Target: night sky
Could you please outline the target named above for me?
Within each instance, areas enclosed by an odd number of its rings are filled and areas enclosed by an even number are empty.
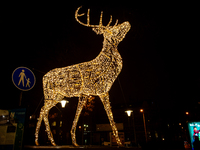
[[[18,107],[19,99],[21,91],[14,86],[12,82],[12,73],[17,67],[24,66],[30,68],[34,73],[36,77],[36,82],[35,86],[32,90],[23,92],[22,97],[22,107],[29,107],[30,113],[34,112],[43,96],[42,85],[42,76],[52,69],[66,66],[92,60],[100,53],[102,46],[103,36],[93,32],[92,29],[81,25],[76,21],[74,15],[77,8],[82,5],[81,12],[86,12],[89,7],[91,24],[98,24],[99,20],[100,12],[103,11],[103,22],[105,26],[108,22],[111,14],[113,18],[112,26],[117,18],[120,24],[125,21],[129,21],[131,25],[131,29],[127,34],[124,40],[119,44],[118,49],[123,59],[123,68],[121,73],[111,89],[110,94],[111,105],[139,105],[145,101],[156,103],[159,107],[167,109],[176,108],[187,110],[198,104],[200,98],[199,49],[195,44],[197,41],[195,37],[197,33],[195,27],[197,23],[194,16],[196,10],[186,9],[180,7],[160,5],[159,7],[137,8],[129,4],[96,4],[78,3],[70,4],[51,4],[39,5],[34,4],[16,5],[14,4],[5,6],[5,10],[2,15],[2,22],[3,26],[1,29],[3,39],[1,51],[3,51],[1,63],[3,67],[1,72],[2,98],[3,104],[0,105],[0,109],[9,109]],[[86,23],[86,17],[81,17],[80,20]],[[121,82],[122,91],[120,87],[119,81]]]

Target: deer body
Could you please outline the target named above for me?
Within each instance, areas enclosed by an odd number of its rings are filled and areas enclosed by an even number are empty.
[[[45,92],[45,99],[53,99],[55,98],[51,97],[55,95],[49,94],[56,90],[56,93],[60,93],[64,94],[65,97],[81,97],[79,96],[83,94],[86,95],[95,95],[97,96],[106,93],[110,90],[112,84],[117,77],[120,72],[122,68],[122,59],[116,47],[112,47],[111,49],[107,50],[102,50],[98,56],[94,59],[91,61],[78,64],[62,68],[57,68],[52,70],[45,75],[44,74],[43,81],[43,88]],[[115,78],[109,78],[109,76],[115,76]],[[56,81],[58,82],[53,82]],[[74,91],[76,92],[71,92]]]
[[[62,68],[56,68],[50,71],[44,75],[43,79],[43,83],[44,97],[45,101],[44,105],[41,109],[40,114],[36,128],[35,137],[35,142],[38,146],[38,135],[40,126],[43,118],[44,120],[48,137],[53,145],[56,145],[53,138],[50,128],[48,120],[48,116],[49,110],[53,107],[65,97],[79,97],[79,100],[76,112],[71,131],[72,143],[73,145],[77,146],[75,133],[78,120],[84,105],[85,105],[87,100],[91,96],[99,96],[103,104],[107,114],[111,126],[118,145],[122,145],[120,140],[118,136],[118,132],[114,121],[109,100],[109,95],[108,93],[113,83],[121,71],[122,67],[122,59],[117,49],[118,44],[121,42],[130,28],[130,24],[127,22],[117,25],[117,23],[113,26],[109,26],[111,20],[106,27],[102,25],[102,13],[101,13],[99,25],[89,25],[89,15],[87,19],[87,24],[80,22],[77,17],[84,14],[79,15],[78,13],[79,7],[76,12],[75,16],[77,21],[81,24],[89,27],[93,27],[93,30],[98,34],[103,34],[104,38],[102,50],[96,58],[90,61],[74,65],[69,66]],[[89,14],[89,9],[87,13]]]

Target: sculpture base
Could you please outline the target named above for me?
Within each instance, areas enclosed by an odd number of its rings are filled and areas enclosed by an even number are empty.
[[[91,146],[87,145],[76,147],[75,147],[72,145],[55,146],[33,146],[25,145],[23,149],[24,150],[33,150],[37,149],[42,150],[52,150],[56,149],[54,150],[63,149],[61,150],[67,149],[71,149],[75,150],[78,149],[76,150],[81,149],[91,149],[95,150],[93,149],[102,150],[108,149],[117,150],[130,149],[137,150],[141,150],[141,148],[125,147],[120,147],[120,148],[116,146],[117,147],[113,146],[112,147],[108,146],[97,146],[93,145]]]

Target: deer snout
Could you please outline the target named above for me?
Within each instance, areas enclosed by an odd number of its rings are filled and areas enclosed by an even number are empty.
[[[124,22],[121,24],[123,28],[127,28],[125,29],[130,30],[131,26],[129,22],[127,21],[125,22]]]
[[[127,21],[123,22],[123,24],[129,26],[131,24]]]

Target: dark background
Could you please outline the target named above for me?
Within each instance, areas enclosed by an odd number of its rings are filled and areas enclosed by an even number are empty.
[[[103,25],[107,24],[111,14],[113,18],[112,26],[117,18],[120,24],[125,21],[129,21],[131,25],[131,29],[127,34],[124,40],[119,44],[118,49],[123,59],[123,68],[118,80],[116,80],[110,92],[110,97],[111,105],[137,106],[141,107],[144,102],[151,103],[155,103],[158,108],[168,111],[174,110],[179,111],[195,110],[195,107],[199,105],[200,76],[199,71],[199,49],[196,45],[197,41],[197,25],[196,10],[189,7],[182,7],[181,5],[163,4],[159,4],[146,7],[138,8],[131,3],[120,3],[116,4],[100,3],[88,3],[71,2],[56,4],[52,3],[40,4],[25,3],[19,4],[14,3],[2,5],[3,9],[1,16],[2,56],[1,62],[2,68],[1,75],[2,95],[0,109],[10,109],[18,107],[20,95],[21,91],[14,86],[11,76],[13,71],[18,67],[23,66],[27,67],[33,71],[36,77],[36,83],[34,88],[29,91],[22,92],[22,107],[28,108],[30,114],[33,114],[39,104],[38,110],[42,107],[43,102],[39,105],[40,101],[43,97],[42,84],[42,76],[50,70],[56,68],[63,67],[91,60],[98,55],[102,48],[103,35],[95,35],[92,29],[81,25],[76,21],[74,15],[77,8],[82,5],[80,12],[86,12],[90,8],[91,19],[91,24],[98,24],[99,20],[100,12],[103,11]],[[81,17],[81,21],[86,22],[86,17]],[[121,83],[121,88],[119,82]]]

